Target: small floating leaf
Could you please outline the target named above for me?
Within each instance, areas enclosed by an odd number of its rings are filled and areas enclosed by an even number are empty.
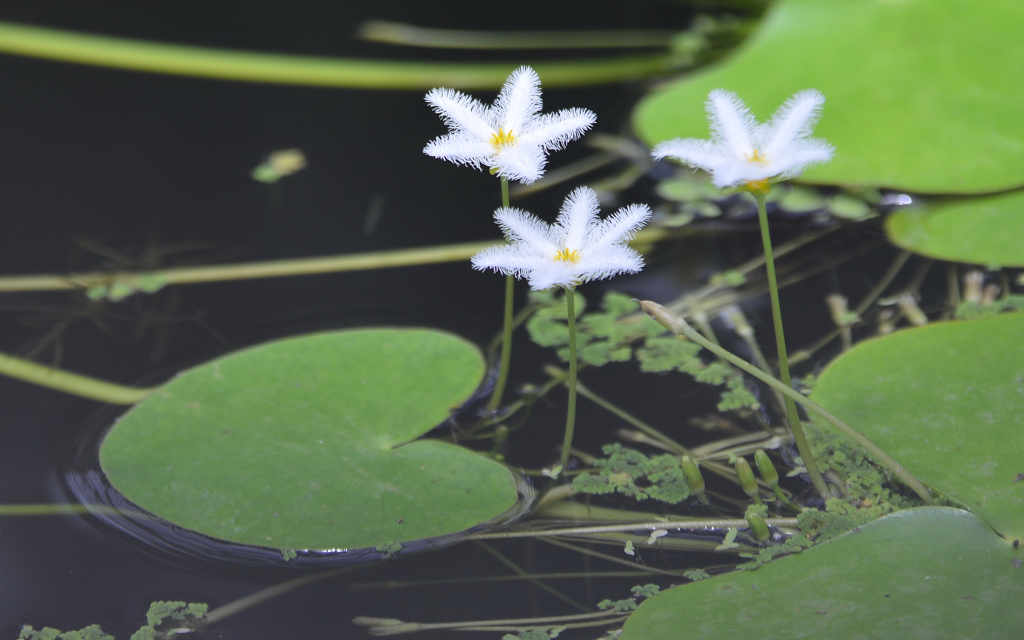
[[[1024,622],[1024,609],[1018,605],[1024,596],[1024,570],[1014,567],[1012,562],[1022,554],[970,513],[946,507],[926,507],[899,512],[875,521],[830,542],[766,564],[753,571],[739,571],[675,587],[643,602],[627,622],[620,640],[677,640],[685,629],[685,637],[884,638],[927,638],[937,640],[1017,637]]]
[[[405,542],[459,532],[498,516],[513,507],[517,499],[515,478],[505,467],[464,448],[443,442],[416,439],[446,419],[477,388],[485,367],[477,347],[453,335],[429,329],[360,329],[288,338],[241,351],[183,373],[127,413],[107,434],[100,451],[101,465],[112,485],[135,504],[177,525],[216,538],[245,544],[288,549],[368,548],[392,540],[390,550]]]
[[[888,236],[896,244],[917,253],[941,259],[990,266],[1020,267],[1024,266],[1024,204],[1024,191],[979,199],[963,200],[897,211],[888,217],[885,225]]]

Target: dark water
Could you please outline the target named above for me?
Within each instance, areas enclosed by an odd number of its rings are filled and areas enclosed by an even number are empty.
[[[150,75],[0,56],[0,206],[4,227],[0,272],[10,274],[219,262],[322,255],[497,238],[490,214],[498,202],[497,181],[483,174],[425,157],[421,147],[444,130],[417,92],[377,92],[265,86]],[[0,296],[0,350],[125,384],[157,383],[183,367],[260,340],[310,331],[376,322],[443,326],[484,344],[499,327],[501,279],[456,265],[179,287],[114,305],[97,305],[72,292]],[[0,19],[100,33],[202,45],[298,53],[415,59],[460,57],[357,42],[354,28],[369,17],[423,25],[487,29],[683,27],[690,12],[680,4],[655,2],[489,3],[289,3],[277,2],[4,2]],[[21,624],[75,629],[96,622],[121,639],[139,627],[148,604],[157,599],[223,604],[299,574],[293,571],[243,569],[189,560],[149,548],[86,516],[0,518],[0,638],[16,637]],[[205,634],[234,638],[365,637],[349,620],[358,615],[425,621],[575,613],[521,582],[353,592],[349,583],[507,573],[489,554],[474,545],[372,567],[296,591],[228,619]],[[0,503],[61,503],[70,497],[64,480],[86,427],[110,421],[117,413],[90,401],[0,378]],[[617,280],[616,288],[668,300],[714,267],[693,259],[738,263],[757,250],[756,235],[741,232],[737,237],[707,236],[654,256],[651,270],[638,278]],[[671,377],[641,378],[633,365],[614,365],[590,383],[597,391],[617,392],[638,416],[655,421],[709,409],[714,398],[694,396]],[[641,83],[545,93],[545,111],[580,105],[598,112],[597,131],[622,132],[630,106],[646,87]],[[539,405],[517,451],[522,465],[551,462],[563,419],[561,395]],[[496,546],[535,571],[583,571],[593,566],[587,559],[520,542]],[[270,150],[301,147],[310,167],[272,187],[252,181],[248,173]],[[606,597],[627,597],[628,582],[574,581],[557,585],[587,607]],[[593,450],[611,438],[612,421],[592,406],[581,405],[580,424],[608,429],[583,444]],[[572,184],[517,203],[550,219]],[[792,312],[795,333],[824,321],[828,314],[818,298]],[[551,359],[538,349],[525,349],[517,363],[517,380],[539,379],[538,365]],[[853,294],[867,290],[881,262],[852,279]],[[554,158],[555,167],[585,152],[579,144]],[[381,213],[373,234],[363,228],[371,208]],[[692,560],[679,554],[663,560],[677,569]],[[461,57],[509,59],[510,53]],[[159,256],[178,245],[188,250]]]

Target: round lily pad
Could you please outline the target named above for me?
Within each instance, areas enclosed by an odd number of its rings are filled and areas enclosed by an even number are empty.
[[[1024,535],[1024,437],[1024,314],[1010,313],[987,319],[940,323],[904,330],[881,338],[862,342],[830,364],[818,379],[811,398],[851,425],[905,466],[914,476],[975,512],[999,532],[1014,539]]]
[[[317,550],[376,547],[456,533],[500,516],[517,504],[516,478],[505,466],[457,445],[418,438],[442,422],[477,389],[486,367],[475,345],[454,335],[430,329],[371,328],[316,334],[276,341],[234,353],[180,374],[155,394],[130,410],[107,434],[100,449],[100,463],[111,484],[134,504],[176,525],[225,541],[268,547]]]
[[[885,225],[888,236],[894,243],[917,253],[941,259],[997,267],[1024,267],[1024,201],[1024,192],[1014,192],[997,196],[935,204],[897,211],[888,217]]]
[[[810,169],[801,179],[817,183],[871,185],[931,193],[983,193],[1024,185],[1024,122],[1019,112],[1024,99],[1024,83],[1007,80],[1024,76],[1024,4],[1013,0],[781,0],[773,3],[758,30],[734,54],[706,70],[688,76],[643,100],[634,113],[634,124],[641,137],[651,145],[678,137],[709,138],[704,102],[713,88],[735,91],[761,120],[768,118],[792,93],[814,87],[827,98],[822,119],[813,133],[835,145],[836,155],[829,163]]]
[[[676,640],[681,637],[798,638],[927,638],[931,640],[1017,637],[1024,622],[1024,609],[1018,605],[1024,596],[1024,569],[1014,565],[1024,554],[993,533],[987,525],[969,512],[946,507],[926,507],[894,513],[797,555],[780,558],[753,571],[739,571],[672,588],[645,601],[627,621],[621,640]]]

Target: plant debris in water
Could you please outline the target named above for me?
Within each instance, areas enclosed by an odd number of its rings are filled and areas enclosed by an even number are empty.
[[[617,444],[605,445],[602,450],[607,457],[594,460],[593,464],[599,471],[597,475],[583,473],[574,479],[573,488],[577,493],[598,494],[621,493],[639,501],[650,498],[675,505],[690,496],[690,492],[678,458],[670,453],[650,458],[638,451]]]
[[[155,640],[179,634],[184,631],[190,631],[207,613],[208,605],[204,603],[186,603],[182,601],[154,601],[145,615],[148,623],[131,635],[130,640]],[[24,625],[19,635],[19,640],[115,640],[114,636],[104,633],[99,625],[93,624],[76,631],[63,632],[50,626],[36,631],[31,625]]]
[[[589,366],[602,366],[611,362],[628,362],[635,356],[642,371],[656,373],[679,371],[693,376],[698,382],[725,387],[717,407],[722,411],[746,408],[755,409],[760,406],[757,398],[746,389],[744,378],[741,372],[721,362],[705,363],[700,356],[701,347],[673,336],[667,336],[664,327],[645,315],[638,315],[639,304],[628,295],[615,291],[606,293],[599,311],[583,313],[586,303],[582,295],[576,292],[578,358]],[[540,346],[556,348],[560,359],[568,360],[568,330],[565,302],[555,291],[531,292],[531,302],[538,307],[526,324],[531,339]]]

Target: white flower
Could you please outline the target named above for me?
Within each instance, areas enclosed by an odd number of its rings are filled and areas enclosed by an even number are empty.
[[[563,148],[567,143],[578,138],[594,124],[597,116],[589,110],[574,108],[540,116],[542,105],[539,77],[531,67],[523,66],[516,70],[506,81],[494,105],[489,107],[467,95],[447,88],[432,89],[426,96],[426,100],[441,117],[450,129],[449,133],[430,142],[424,149],[426,155],[476,167],[486,166],[501,177],[530,184],[543,175],[547,152]]]
[[[643,258],[626,244],[649,219],[652,211],[645,205],[632,205],[623,208],[604,220],[600,220],[597,194],[589,188],[579,187],[566,198],[555,224],[549,225],[531,214],[515,208],[501,208],[496,211],[495,218],[511,244],[487,248],[472,258],[472,266],[478,270],[493,269],[505,274],[528,279],[533,290],[543,290],[555,286],[572,287],[590,280],[607,278],[620,273],[637,273],[643,268]]]
[[[710,93],[706,106],[712,134],[712,140],[678,139],[659,143],[652,152],[655,159],[671,157],[711,173],[713,184],[720,188],[743,185],[754,190],[766,191],[770,179],[792,178],[802,173],[808,166],[830,160],[835,149],[824,140],[808,138],[819,117],[825,99],[821,93],[812,89],[799,92],[787,100],[765,124],[758,123],[744,103],[733,93],[718,88]]]

